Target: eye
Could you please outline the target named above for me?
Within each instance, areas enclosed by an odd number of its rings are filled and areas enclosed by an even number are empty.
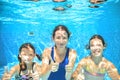
[[[91,44],[90,47],[93,47],[95,45]]]
[[[29,54],[29,56],[33,56],[33,54]]]
[[[67,37],[63,37],[63,39],[67,39]]]
[[[98,46],[102,46],[102,44],[98,44]]]
[[[60,36],[57,36],[56,39],[60,39]]]
[[[21,54],[25,56],[28,54]]]

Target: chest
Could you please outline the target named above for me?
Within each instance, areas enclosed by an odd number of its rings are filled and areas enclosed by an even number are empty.
[[[85,67],[85,70],[91,73],[99,73],[103,74],[106,73],[106,69],[107,65],[103,62],[100,62],[97,66],[93,61],[89,61]]]

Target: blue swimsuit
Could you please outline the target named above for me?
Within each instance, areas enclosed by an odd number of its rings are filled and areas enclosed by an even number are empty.
[[[64,59],[60,64],[59,62],[59,67],[58,71],[54,72],[51,72],[49,77],[48,80],[66,80],[65,77],[65,72],[66,74],[65,67],[69,62],[68,58],[69,54],[69,48],[67,48],[67,51]],[[55,62],[54,57],[54,48],[52,46],[51,56],[54,62]]]

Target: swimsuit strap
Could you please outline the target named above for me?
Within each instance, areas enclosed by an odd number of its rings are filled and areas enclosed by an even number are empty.
[[[34,61],[32,64],[32,71],[34,74],[33,66],[34,68],[35,63]]]
[[[32,64],[32,71],[34,74],[33,66],[34,68],[35,63],[34,61]],[[22,70],[21,69],[20,67],[19,75],[20,75]]]
[[[67,59],[69,55],[69,48],[67,48],[66,54],[64,59],[62,62],[66,61],[64,60]],[[54,47],[52,47],[51,56],[53,61],[55,62],[54,55]]]
[[[51,56],[53,61],[55,62],[54,57],[54,47],[52,47]]]

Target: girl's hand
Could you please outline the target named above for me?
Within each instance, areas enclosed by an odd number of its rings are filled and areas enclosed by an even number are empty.
[[[10,80],[11,77],[8,70],[8,66],[4,66],[4,70],[5,72],[2,78],[2,80]]]
[[[85,80],[84,75],[83,74],[79,74],[77,78],[77,80]]]
[[[11,77],[9,73],[5,73],[3,76],[2,80],[10,80]]]

